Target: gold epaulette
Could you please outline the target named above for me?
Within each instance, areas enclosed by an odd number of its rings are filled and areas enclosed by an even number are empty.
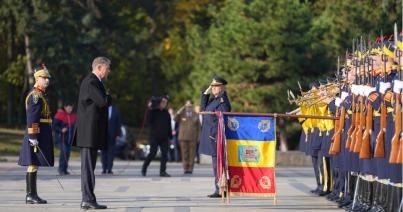
[[[379,117],[381,115],[379,111],[375,110],[373,110],[373,117]]]
[[[33,89],[27,96],[25,101],[25,105],[26,107],[24,108],[28,109],[28,101],[30,96],[32,95],[33,99],[33,101],[35,104],[40,100],[38,99],[43,98],[42,93],[41,91],[37,89]]]
[[[387,113],[391,113],[394,112],[394,108],[392,107],[387,107]]]

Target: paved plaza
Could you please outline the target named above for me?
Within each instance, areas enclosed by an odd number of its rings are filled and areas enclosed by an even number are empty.
[[[184,175],[180,163],[169,162],[167,171],[173,176],[169,178],[159,178],[159,162],[153,161],[148,171],[148,177],[140,176],[141,161],[115,161],[114,171],[115,175],[101,175],[100,163],[98,160],[96,172],[97,176],[95,193],[100,204],[106,204],[109,208],[105,211],[124,211],[145,212],[152,211],[171,212],[207,211],[211,212],[220,211],[323,211],[344,211],[337,208],[336,204],[328,201],[324,198],[315,196],[308,192],[315,186],[313,172],[311,167],[278,167],[276,172],[277,188],[277,205],[273,205],[273,200],[268,198],[244,197],[232,197],[230,204],[222,203],[221,199],[212,199],[205,197],[213,191],[211,165],[196,165],[193,175]],[[23,167],[18,167],[14,161],[0,162],[0,211],[83,211],[79,208],[81,199],[80,184],[80,161],[76,159],[70,162],[72,175],[59,177],[64,187],[64,192],[60,189],[56,179],[57,169],[49,168],[40,168],[38,176],[38,191],[40,196],[49,202],[45,205],[26,205],[24,201],[25,195],[25,171]]]

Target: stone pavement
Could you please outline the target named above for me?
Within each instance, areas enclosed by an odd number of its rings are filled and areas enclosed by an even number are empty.
[[[100,175],[101,169],[98,160],[96,172],[96,187],[95,192],[99,203],[108,205],[108,210],[103,211],[129,211],[140,212],[158,211],[171,212],[207,211],[211,212],[220,211],[319,211],[342,211],[333,203],[328,201],[324,198],[311,195],[308,191],[314,187],[314,178],[312,169],[308,167],[278,167],[276,172],[277,188],[277,205],[273,205],[273,200],[268,198],[242,197],[232,197],[230,204],[223,204],[220,199],[210,199],[205,196],[211,193],[213,180],[211,165],[196,165],[193,176],[184,175],[180,163],[168,163],[167,171],[171,174],[172,178],[159,178],[159,162],[153,161],[148,171],[148,177],[140,176],[141,161],[115,161],[114,171],[116,175]],[[76,159],[70,162],[72,175],[60,177],[65,190],[63,191],[59,188],[56,178],[57,170],[50,168],[40,168],[38,176],[38,185],[39,195],[49,202],[45,205],[25,205],[25,169],[17,166],[15,162],[0,162],[0,212],[13,211],[81,211],[79,207],[81,199],[80,184],[80,162]]]

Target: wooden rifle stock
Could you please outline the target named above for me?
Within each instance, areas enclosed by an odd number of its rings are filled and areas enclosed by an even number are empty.
[[[383,158],[385,155],[385,148],[384,141],[386,126],[386,122],[387,110],[386,105],[383,99],[383,95],[382,97],[381,113],[380,122],[380,130],[378,134],[376,139],[376,143],[374,153],[374,157],[379,158]]]
[[[400,142],[399,142],[400,144],[398,154],[397,162],[401,164],[403,164],[403,138],[401,135],[400,137]]]
[[[331,139],[331,145],[329,149],[329,153],[330,155],[334,155],[337,153],[333,151],[334,147],[333,148],[336,135],[339,130],[339,122],[338,118],[335,122],[334,131],[333,137]],[[336,106],[336,112],[335,116],[338,117],[339,115],[339,107]]]
[[[358,130],[359,120],[359,104],[357,101],[355,104],[355,126],[353,131],[351,135],[351,143],[349,149],[352,153],[354,150],[354,148],[356,144],[356,135]]]
[[[340,122],[336,123],[337,129],[337,131],[335,131],[334,138],[332,145],[330,149],[330,153],[332,153],[335,155],[339,153],[340,152],[341,144],[341,134],[344,127],[345,117],[345,109],[343,105],[341,108],[341,111],[340,118],[338,121]]]
[[[351,105],[352,109],[352,113],[353,112],[351,117],[352,119],[350,128],[348,129],[347,136],[346,144],[345,148],[349,150],[350,150],[351,142],[351,137],[355,129],[356,116],[355,111],[355,98],[353,94],[352,107]]]
[[[391,143],[392,145],[389,159],[389,163],[391,163],[395,164],[400,162],[401,161],[401,157],[399,162],[398,158],[399,153],[399,151],[401,156],[402,152],[401,154],[401,140],[400,136],[402,128],[401,129],[402,117],[402,110],[400,102],[400,94],[397,94],[396,97],[396,105],[395,110],[396,108],[395,121],[395,132],[392,138]]]
[[[362,145],[359,156],[360,159],[369,159],[370,157],[371,150],[370,141],[370,134],[372,129],[373,121],[373,113],[372,104],[369,103],[369,100],[367,100],[367,105],[366,112],[367,110],[366,117],[366,121],[365,123],[366,125],[362,140]]]
[[[360,152],[362,145],[363,130],[365,122],[365,118],[364,107],[363,98],[361,95],[359,98],[359,104],[358,121],[358,128],[356,134],[356,141],[353,152],[358,153]]]

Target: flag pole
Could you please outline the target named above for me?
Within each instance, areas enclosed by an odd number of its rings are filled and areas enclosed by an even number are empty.
[[[270,117],[291,118],[302,118],[321,119],[328,119],[335,120],[339,119],[339,117],[331,116],[325,116],[305,115],[295,115],[291,114],[271,113],[256,113],[238,112],[223,112],[224,115],[229,115],[248,116],[266,117]],[[215,115],[215,112],[199,112],[199,114],[204,115]]]

